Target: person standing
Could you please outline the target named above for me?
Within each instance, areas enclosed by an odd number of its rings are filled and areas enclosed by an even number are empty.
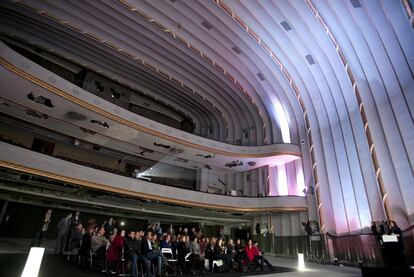
[[[60,220],[57,226],[57,237],[55,247],[55,254],[59,254],[58,255],[62,253],[66,244],[69,228],[72,216],[72,212],[65,217],[61,219]]]
[[[105,236],[108,240],[109,238],[112,233],[114,228],[113,221],[114,221],[112,217],[110,217],[107,223],[106,221],[104,225],[105,232]]]
[[[67,248],[70,252],[71,250],[71,245],[72,233],[77,232],[78,232],[77,228],[80,223],[81,225],[80,217],[80,213],[81,212],[77,211],[75,212],[75,216],[72,217],[70,221],[70,227],[69,225],[67,244],[66,242]]]
[[[51,221],[52,209],[48,209],[44,217],[40,227],[37,232],[33,241],[31,245],[31,247],[38,247],[41,245],[42,241]]]
[[[404,246],[403,233],[402,231],[394,220],[389,221],[389,229],[388,234],[391,235],[396,235],[398,240],[397,248],[396,248],[393,256],[394,264],[394,265],[398,265],[402,267],[406,267],[407,265],[406,259],[404,251]]]

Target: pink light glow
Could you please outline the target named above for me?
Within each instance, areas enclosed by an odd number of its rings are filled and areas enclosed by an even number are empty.
[[[269,185],[268,183],[269,189],[269,196],[277,196],[276,180],[275,179],[276,168],[274,165],[273,167],[269,167]]]
[[[286,173],[286,169],[285,165],[283,165],[277,167],[278,177],[278,189],[279,195],[283,196],[289,194],[288,190],[287,177]]]
[[[303,191],[305,188],[305,183],[303,171],[302,164],[302,162],[301,161],[296,163],[296,194],[301,196],[305,196],[305,194]]]

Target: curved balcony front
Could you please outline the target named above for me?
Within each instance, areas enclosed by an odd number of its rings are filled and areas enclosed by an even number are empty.
[[[62,160],[6,143],[0,141],[0,166],[61,181],[91,188],[139,198],[186,206],[200,207],[209,209],[244,212],[272,212],[295,211],[307,211],[306,197],[290,196],[266,197],[261,198],[239,197],[212,194],[171,187],[147,182],[126,177],[94,169]]]

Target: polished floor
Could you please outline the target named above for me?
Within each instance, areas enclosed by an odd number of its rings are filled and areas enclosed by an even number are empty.
[[[30,240],[23,240],[6,238],[0,238],[0,276],[5,276],[16,277],[20,275],[24,265]],[[72,276],[86,277],[107,276],[102,273],[96,273],[86,272],[82,269],[68,262],[62,257],[57,257],[53,255],[53,245],[54,241],[49,240],[45,240],[43,246],[46,247],[46,253],[40,271],[39,277],[60,276],[58,277]],[[268,277],[289,277],[300,276],[319,277],[342,276],[351,277],[362,276],[361,271],[357,268],[338,266],[324,265],[312,263],[306,263],[306,271],[280,272],[272,273],[268,272],[243,275],[246,276],[257,276],[264,275]],[[297,261],[293,259],[274,257],[269,256],[268,259],[276,266],[283,268],[297,268]],[[230,276],[225,273],[217,273],[216,276]]]

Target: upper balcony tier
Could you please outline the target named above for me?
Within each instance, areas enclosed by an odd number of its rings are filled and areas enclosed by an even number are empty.
[[[242,171],[249,170],[267,165],[277,165],[292,161],[301,157],[300,146],[292,144],[277,144],[258,146],[239,146],[216,141],[198,136],[176,129],[167,126],[138,115],[105,100],[69,82],[19,54],[0,42],[0,77],[1,85],[0,96],[3,102],[8,102],[8,106],[2,104],[1,111],[21,119],[68,135],[90,141],[95,133],[107,138],[106,143],[111,140],[126,142],[134,149],[131,154],[145,150],[161,152],[178,157],[178,162],[185,161],[191,161],[207,165],[211,167]],[[73,133],[74,127],[84,132]],[[14,105],[20,109],[9,109],[10,105]]]

